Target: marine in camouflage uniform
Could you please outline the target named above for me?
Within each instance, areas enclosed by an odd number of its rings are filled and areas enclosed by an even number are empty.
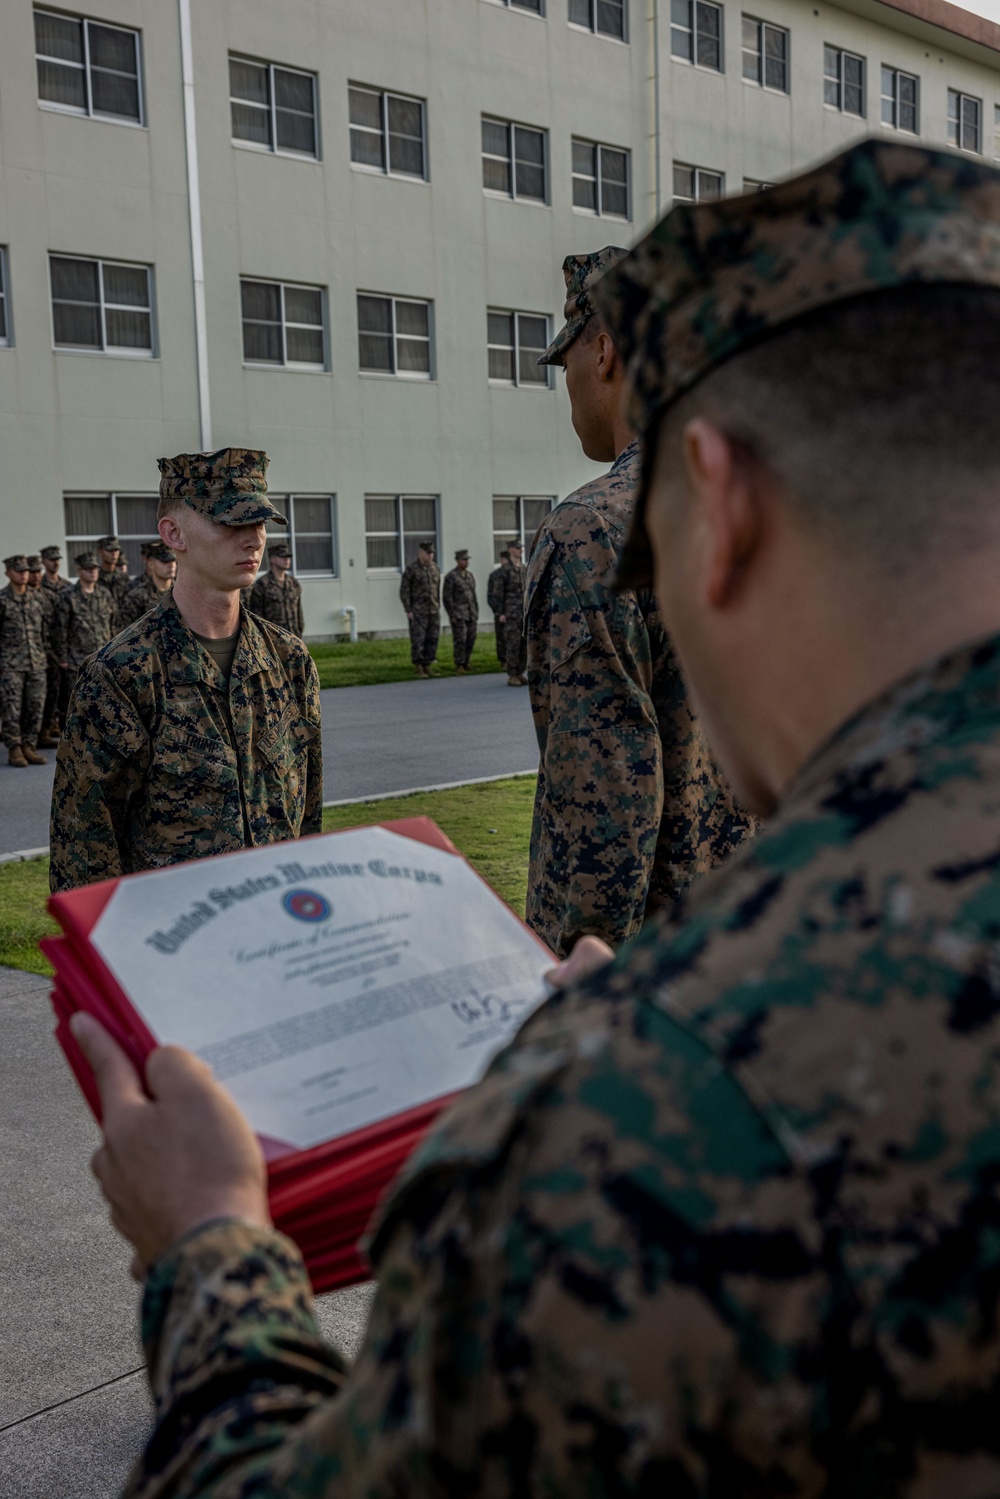
[[[120,568],[121,554],[120,542],[117,536],[109,535],[99,539],[96,544],[100,565],[99,584],[108,590],[114,602],[115,612],[115,631],[121,628],[119,621],[119,610],[125,596],[133,585],[127,571]]]
[[[464,673],[468,668],[477,635],[478,609],[475,579],[468,567],[469,552],[463,548],[455,553],[456,566],[445,576],[443,584],[443,604],[452,629],[454,663],[458,673]]]
[[[217,853],[286,840],[322,830],[322,766],[319,686],[315,665],[300,640],[239,608],[240,625],[228,681],[213,655],[185,625],[171,593],[88,662],[77,680],[58,756],[52,804],[50,884],[54,891]],[[266,454],[240,449],[161,459],[161,498],[179,499],[219,525],[246,526],[281,517],[266,496]]]
[[[503,666],[505,662],[503,629],[499,619],[499,596],[501,584],[502,567],[504,562],[509,559],[509,550],[505,548],[500,551],[500,565],[494,568],[489,575],[487,586],[487,603],[494,617],[495,648],[499,665]]]
[[[654,921],[606,968],[538,1009],[480,1083],[443,1117],[396,1181],[370,1242],[378,1287],[364,1344],[350,1372],[318,1335],[301,1258],[285,1238],[238,1221],[212,1221],[180,1240],[151,1268],[141,1318],[158,1423],[126,1489],[131,1499],[325,1499],[419,1495],[447,1499],[821,1496],[985,1496],[1000,1492],[997,1231],[1000,1224],[1000,988],[995,957],[1000,907],[1000,636],[946,652],[859,710],[800,767],[761,833],[685,895],[683,919]],[[868,141],[811,173],[756,196],[674,209],[598,290],[604,315],[631,361],[642,428],[715,366],[810,308],[917,281],[1000,285],[1000,176],[966,158]]]
[[[147,572],[136,583],[135,581],[124,596],[118,612],[119,630],[124,630],[158,605],[164,593],[169,592],[173,581],[168,577],[158,580],[151,570],[151,562],[163,565],[175,562],[174,552],[160,541],[143,545]],[[159,588],[158,581],[162,581],[165,586]]]
[[[652,589],[614,591],[614,577],[632,517],[640,470],[640,445],[636,438],[619,453],[609,472],[570,495],[545,518],[532,541],[526,583],[527,675],[540,758],[532,827],[526,921],[555,954],[565,957],[581,935],[594,934],[615,947],[637,932],[646,913],[672,904],[689,882],[729,856],[753,826],[715,766],[696,721]],[[595,314],[589,288],[628,252],[612,246],[591,254],[568,256],[562,265],[566,285],[565,324],[538,363],[558,364]]]
[[[87,591],[80,580],[58,596],[52,622],[52,651],[68,675],[71,690],[80,669],[89,657],[112,639],[115,633],[116,610],[113,597],[107,588],[102,588],[93,573],[100,567],[95,553],[82,553],[73,558],[78,571],[89,573],[96,586]]]
[[[440,572],[434,560],[435,543],[431,540],[420,542],[417,558],[406,567],[401,579],[400,598],[408,617],[412,664],[420,676],[426,677],[436,659],[440,630],[440,605],[441,583]]]
[[[46,608],[39,591],[27,588],[28,560],[22,553],[4,559],[9,582],[0,592],[0,721],[10,764],[19,768],[31,764],[46,764],[45,759],[37,751],[45,697],[47,622]]]
[[[291,559],[291,548],[287,542],[279,541],[268,546],[268,555],[273,565],[253,583],[248,603],[250,612],[300,637],[304,636],[304,621],[301,584],[289,572],[274,568],[273,559]]]
[[[42,548],[40,555],[44,570],[41,585],[43,596],[49,603],[49,631],[47,647],[47,681],[45,702],[43,712],[43,733],[54,740],[58,739],[68,702],[69,682],[56,654],[54,639],[54,626],[57,602],[60,595],[72,587],[71,581],[59,575],[59,565],[62,555],[59,546],[51,545]]]
[[[502,565],[495,595],[500,606],[498,613],[503,641],[503,663],[508,675],[508,684],[514,686],[527,685],[526,669],[526,646],[524,628],[526,569],[521,560],[521,544],[511,542],[507,558]]]

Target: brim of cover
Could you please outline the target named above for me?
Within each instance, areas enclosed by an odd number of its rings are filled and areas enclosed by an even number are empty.
[[[562,365],[565,351],[579,335],[588,320],[589,314],[568,321],[559,332],[545,351],[536,361],[537,365]]]

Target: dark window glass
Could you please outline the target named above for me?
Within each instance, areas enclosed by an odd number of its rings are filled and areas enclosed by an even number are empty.
[[[671,0],[671,55],[690,61],[694,60],[693,0]]]
[[[592,14],[592,8],[593,0],[568,0],[568,17],[570,22],[591,29],[593,25]]]
[[[483,118],[481,124],[483,160],[483,185],[487,190],[510,193],[511,189],[510,144],[510,127],[502,122]]]
[[[350,136],[351,160],[357,164],[385,169],[385,156],[382,114],[382,96],[376,92],[351,88],[349,92]]]
[[[845,53],[843,57],[843,107],[845,112],[860,116],[864,115],[864,96],[863,92],[864,74],[864,64],[861,58]]]
[[[516,196],[541,201],[545,200],[544,135],[539,131],[515,125],[514,134]]]
[[[767,87],[786,92],[788,91],[788,76],[787,72],[788,54],[788,33],[780,28],[764,26],[765,51],[764,62],[764,82]]]
[[[392,303],[390,298],[358,295],[359,355],[360,369],[381,373],[395,373],[392,327]]]
[[[627,153],[606,147],[600,149],[601,171],[601,213],[628,218],[628,183],[627,179],[628,159]]]
[[[619,39],[624,40],[625,28],[625,0],[597,0],[596,11],[596,28],[599,33]]]
[[[517,318],[519,346],[518,351],[518,378],[520,384],[537,384],[548,385],[548,367],[538,365],[537,360],[548,344],[548,328],[547,319],[543,317],[519,314]]]
[[[312,76],[274,67],[275,124],[278,148],[312,156],[316,154],[314,107],[314,81]]]
[[[698,65],[716,70],[722,70],[721,11],[717,6],[698,0],[696,8],[697,42],[696,56]]]
[[[423,111],[420,101],[390,96],[387,99],[387,112],[390,170],[420,177],[424,175]]]
[[[281,322],[281,287],[271,283],[260,283],[243,280],[241,285],[244,349],[244,357],[248,362],[283,363],[284,357]]]

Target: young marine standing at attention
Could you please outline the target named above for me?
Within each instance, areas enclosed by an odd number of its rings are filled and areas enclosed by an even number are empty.
[[[266,453],[229,447],[210,454],[184,454],[159,461],[161,476],[157,529],[177,561],[177,581],[156,606],[86,663],[77,679],[57,760],[51,819],[51,888],[64,890],[102,879],[319,831],[323,806],[319,687],[316,669],[300,639],[247,613],[239,591],[257,572],[264,546],[266,520],[286,524],[266,495]]]

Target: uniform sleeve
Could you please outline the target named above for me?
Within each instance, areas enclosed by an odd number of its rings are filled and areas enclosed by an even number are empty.
[[[143,785],[150,762],[150,741],[135,709],[103,667],[93,660],[83,666],[72,693],[57,756],[51,808],[50,837],[50,888],[55,893],[128,873],[125,857],[129,803]]]
[[[529,924],[559,956],[566,956],[580,937],[591,933],[618,948],[642,923],[663,807],[662,747],[651,696],[648,633],[633,596],[615,596],[592,578],[605,576],[612,563],[598,542],[569,554],[560,543],[551,544],[545,568],[530,589],[526,623],[529,688],[540,754],[539,778],[532,830],[527,917]]]
[[[413,607],[412,598],[413,579],[410,574],[409,569],[405,569],[402,574],[399,594],[400,600],[404,609],[407,613],[411,612]]]
[[[316,732],[309,744],[307,754],[307,782],[301,834],[305,835],[322,831],[323,791],[323,753],[320,688],[317,668],[311,656],[307,654],[306,693],[305,717],[315,726]]]
[[[295,603],[296,615],[296,631],[300,637],[304,636],[304,616],[301,585],[296,582],[296,599]]]

